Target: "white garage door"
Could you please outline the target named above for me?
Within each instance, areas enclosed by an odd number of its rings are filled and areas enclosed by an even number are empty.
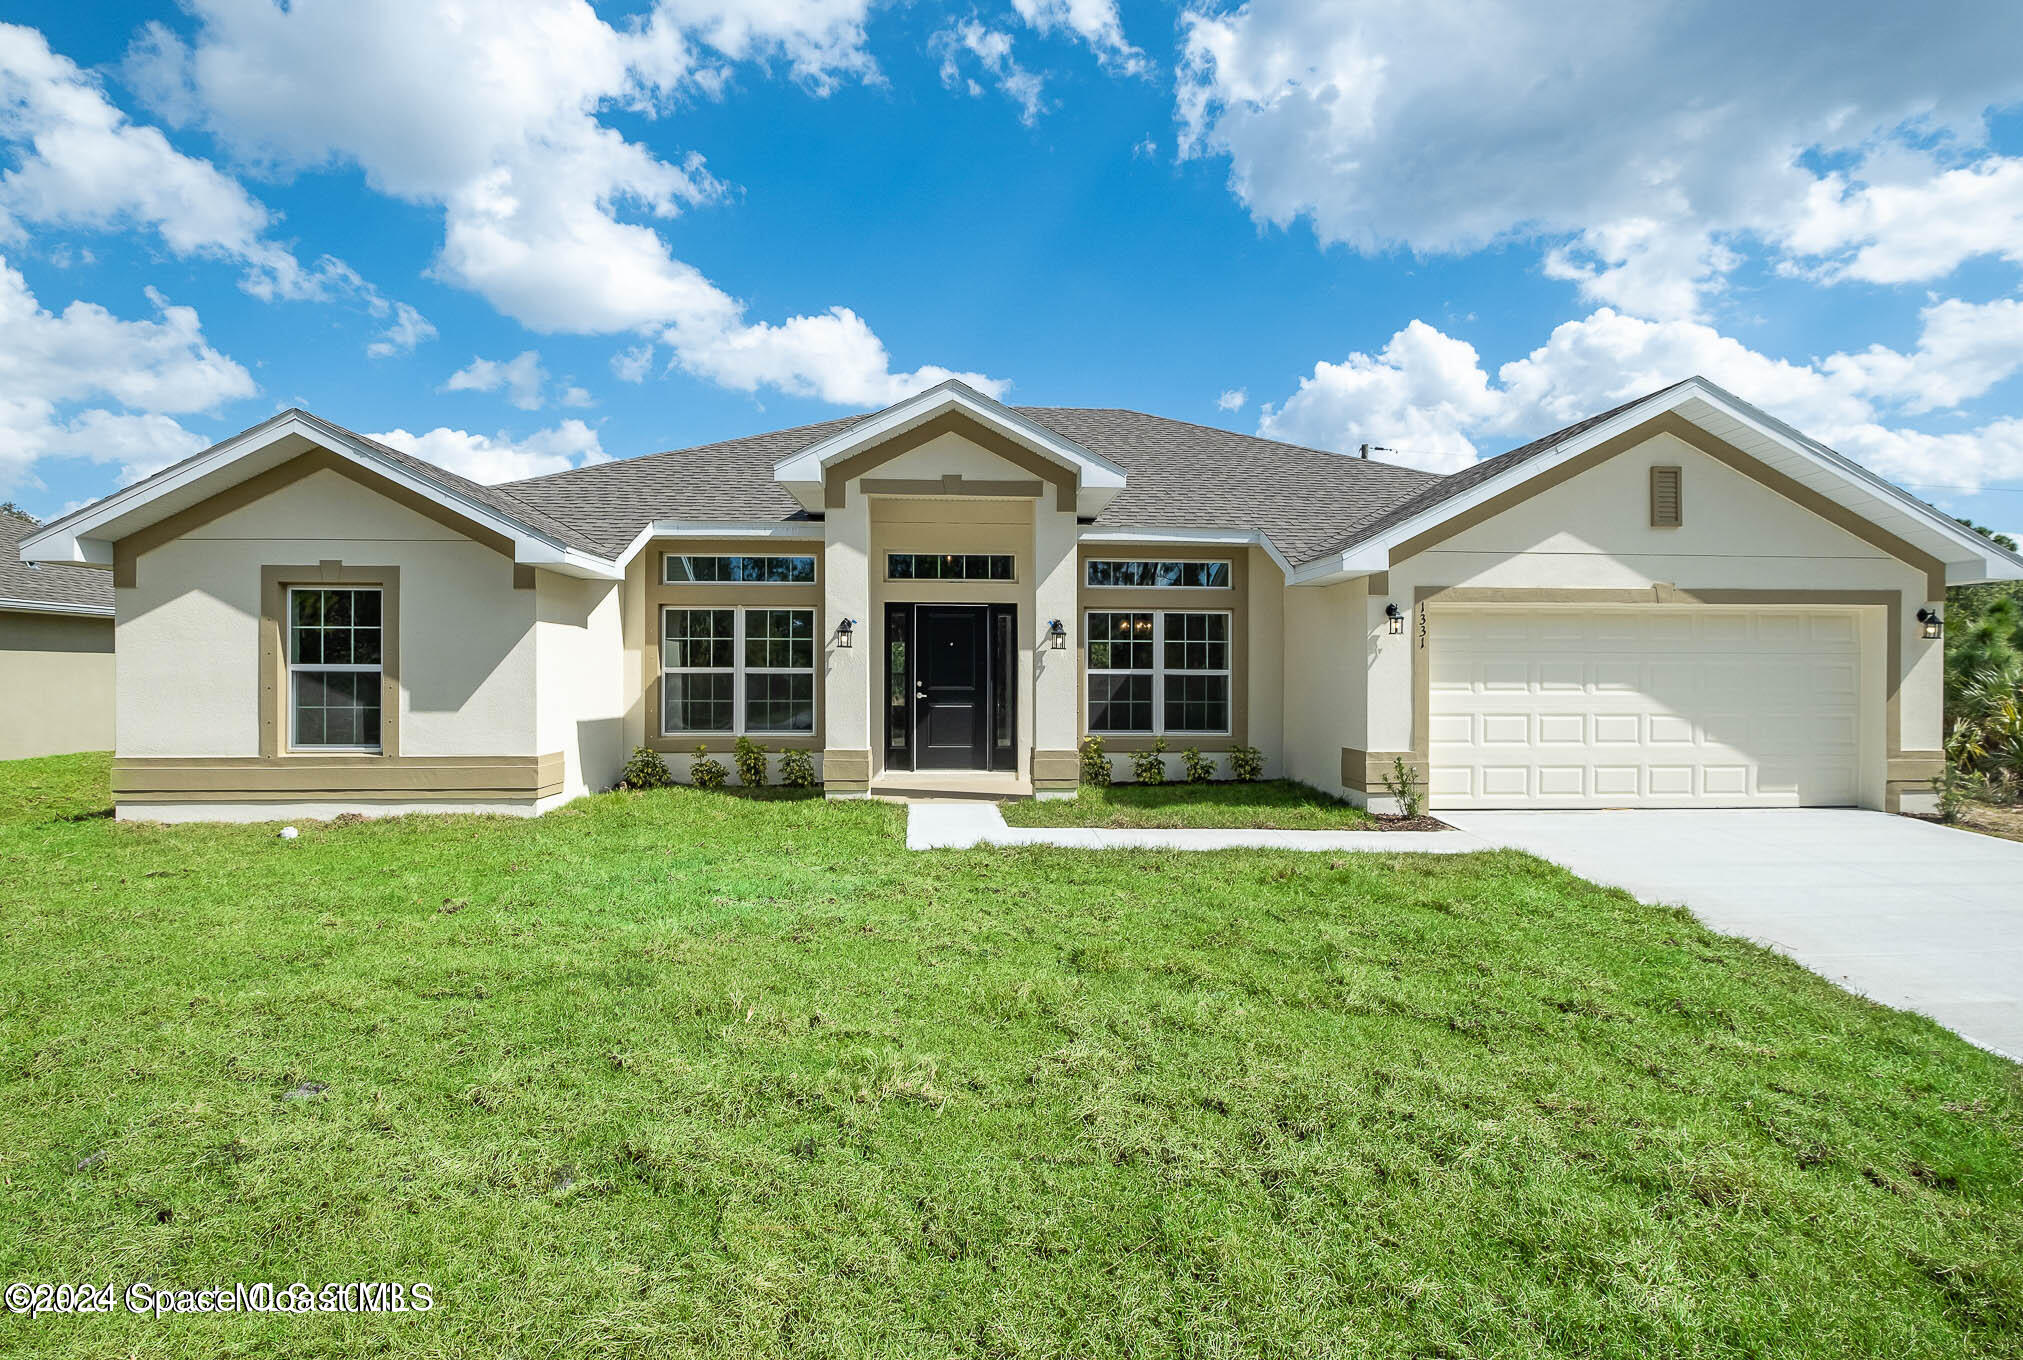
[[[1434,807],[1829,806],[1857,803],[1860,758],[1859,629],[1855,611],[1666,607],[1435,610],[1430,623],[1430,790]]]

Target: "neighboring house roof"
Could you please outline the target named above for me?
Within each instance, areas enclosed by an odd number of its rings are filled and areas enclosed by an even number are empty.
[[[1122,409],[1017,407],[1015,413],[1119,465],[1127,475],[1126,486],[1093,521],[1101,528],[1261,530],[1290,561],[1324,550],[1350,524],[1440,480],[1431,474]],[[608,462],[504,485],[497,489],[580,527],[612,554],[622,550],[648,525],[661,520],[737,521],[807,519],[807,514],[773,477],[776,463],[870,418],[857,416],[692,448]]]
[[[34,566],[20,560],[20,548],[24,539],[41,527],[36,520],[9,510],[0,509],[0,610],[111,617],[115,608],[111,576],[102,570],[53,564]]]

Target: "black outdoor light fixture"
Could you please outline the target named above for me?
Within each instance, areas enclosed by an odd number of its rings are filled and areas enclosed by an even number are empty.
[[[1392,635],[1401,635],[1404,631],[1404,617],[1399,607],[1394,601],[1386,605],[1385,616],[1388,621],[1388,632]]]
[[[1049,622],[1047,636],[1051,649],[1056,650],[1066,650],[1067,636],[1062,621],[1056,617]]]
[[[1936,611],[1929,608],[1921,608],[1915,616],[1922,626],[1922,636],[1926,639],[1939,639],[1943,633],[1943,617]]]
[[[837,627],[837,644],[839,648],[847,649],[852,647],[855,627],[855,620],[846,616],[839,623]]]

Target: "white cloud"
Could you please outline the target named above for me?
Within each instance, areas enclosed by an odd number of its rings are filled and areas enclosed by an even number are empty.
[[[1242,388],[1225,389],[1217,398],[1217,409],[1226,412],[1232,412],[1242,409],[1248,401],[1247,389]]]
[[[572,408],[581,408],[593,405],[595,400],[592,394],[581,386],[571,384],[566,386],[557,400],[559,405]]]
[[[653,347],[650,342],[623,350],[612,356],[610,363],[613,373],[622,381],[635,384],[642,382],[651,370],[653,358]]]
[[[418,435],[399,428],[369,437],[484,484],[492,484],[541,475],[608,460],[595,431],[580,419],[571,418],[517,441],[503,431],[491,437],[442,426]]]
[[[549,375],[541,364],[538,351],[527,350],[510,360],[492,360],[476,358],[464,368],[452,374],[443,387],[445,391],[507,392],[509,402],[523,410],[537,410],[543,405],[543,391]]]
[[[1031,127],[1047,109],[1043,78],[1023,67],[1012,55],[1013,38],[1010,33],[988,27],[973,19],[934,34],[930,46],[941,56],[939,75],[945,88],[966,90],[972,97],[982,96],[982,85],[964,74],[964,56],[972,58],[1002,92],[1019,106],[1021,122]]]
[[[1660,11],[1599,0],[1528,6],[1432,6],[1416,0],[1253,0],[1232,10],[1199,5],[1183,14],[1177,101],[1183,154],[1227,157],[1232,190],[1259,221],[1282,226],[1305,217],[1321,239],[1364,251],[1468,252],[1503,239],[1540,238],[1553,247],[1547,268],[1596,299],[1662,318],[1693,316],[1739,257],[1729,244],[1745,237],[1846,277],[1932,280],[1973,255],[2017,252],[2018,179],[2011,163],[1985,154],[1983,113],[2023,96],[2023,7],[1996,0],[1957,6],[1942,23],[1884,0],[1845,5],[1828,25],[1802,0],[1776,0],[1752,7],[1746,34],[1717,0],[1677,0]]]
[[[207,441],[183,428],[172,415],[207,411],[257,391],[248,371],[207,343],[195,309],[174,305],[152,288],[146,293],[157,314],[153,320],[122,320],[101,306],[76,300],[58,314],[41,307],[22,275],[0,259],[0,487],[32,484],[34,463],[45,456],[65,456],[124,465],[129,477],[151,471],[206,447]]]
[[[40,31],[0,23],[0,142],[14,149],[19,163],[0,177],[0,243],[23,240],[27,224],[154,232],[178,256],[222,259],[242,266],[241,288],[260,298],[302,300],[354,299],[376,315],[385,315],[390,303],[345,263],[327,255],[308,266],[270,236],[275,219],[242,185],[207,161],[179,153],[158,128],[136,124],[108,100],[97,79],[51,49]],[[159,73],[179,52],[172,34],[151,25],[142,39],[143,70]]]
[[[883,345],[856,313],[840,306],[821,316],[797,317],[779,326],[760,324],[674,345],[678,364],[689,372],[734,389],[750,391],[766,386],[839,405],[876,407],[890,404],[949,378],[957,378],[994,397],[1004,396],[1009,384],[980,374],[926,366],[911,372],[893,373]]]
[[[726,194],[697,154],[668,161],[599,120],[613,108],[659,114],[674,96],[718,95],[730,77],[724,62],[785,63],[795,78],[817,93],[844,79],[878,78],[862,40],[868,0],[662,0],[644,22],[613,28],[584,0],[534,0],[476,8],[446,0],[303,0],[282,9],[263,0],[190,0],[198,27],[184,63],[189,105],[237,153],[279,171],[356,164],[376,190],[441,210],[445,235],[432,271],[536,332],[635,335],[669,345],[679,366],[705,375],[726,367],[725,354],[768,357],[730,367],[782,390],[820,394],[905,387],[910,375],[892,373],[875,335],[861,323],[841,335],[834,310],[768,323],[749,321],[743,304],[672,253],[659,225]],[[793,343],[813,332],[855,347]]]
[[[437,329],[407,303],[392,303],[393,318],[376,339],[367,346],[368,357],[383,358],[412,351],[418,344],[436,337]]]
[[[1069,31],[1086,43],[1106,66],[1128,75],[1139,75],[1150,69],[1144,54],[1128,42],[1124,34],[1115,0],[1012,0],[1013,9],[1025,23],[1043,35],[1059,30]]]
[[[1362,441],[1391,446],[1400,461],[1447,473],[1511,442],[1563,426],[1698,373],[1894,480],[1970,490],[2023,475],[2023,420],[1999,420],[1972,431],[1931,434],[1901,426],[1902,416],[1957,405],[2023,368],[2023,347],[2012,339],[2023,319],[2016,303],[1971,304],[1941,302],[1925,309],[1919,346],[1905,354],[1878,347],[1805,365],[1770,358],[1700,322],[1652,322],[1605,309],[1555,328],[1542,346],[1498,369],[1493,380],[1473,347],[1419,320],[1407,325],[1376,355],[1353,353],[1340,363],[1321,362],[1283,403],[1263,407],[1259,433],[1317,447],[1345,450]]]

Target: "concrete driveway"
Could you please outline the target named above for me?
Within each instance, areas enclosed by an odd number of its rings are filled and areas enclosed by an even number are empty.
[[[1645,901],[1687,906],[1709,928],[1767,943],[1840,985],[1888,1005],[1921,1012],[1983,1047],[2023,1062],[2023,844],[1905,818],[1855,810],[1798,810],[1537,812],[1441,812],[1442,821],[1494,844],[1520,848],[1565,866],[1586,879],[1626,889]]]

